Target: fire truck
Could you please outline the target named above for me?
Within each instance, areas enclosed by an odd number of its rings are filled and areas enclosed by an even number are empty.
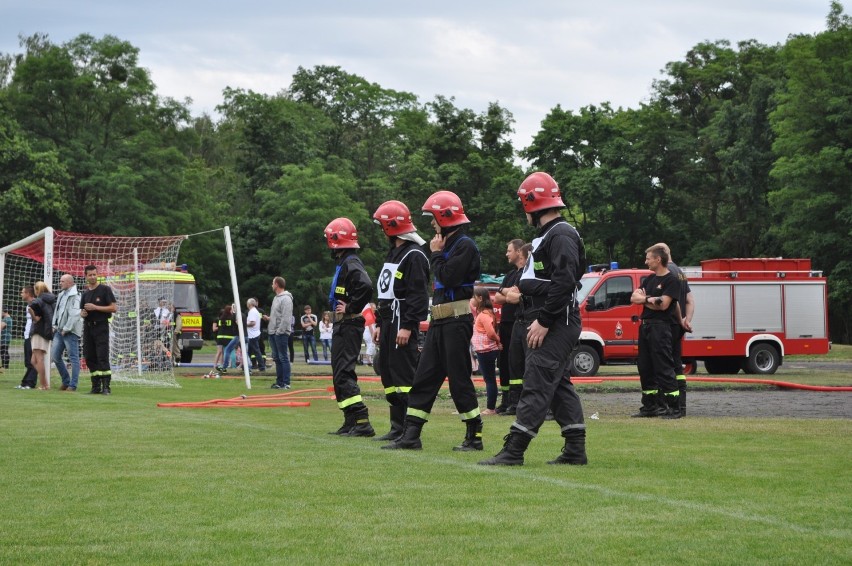
[[[810,259],[753,258],[703,260],[700,267],[684,268],[696,304],[692,322],[693,332],[687,334],[683,342],[683,357],[686,373],[694,373],[698,361],[702,361],[708,374],[736,374],[741,370],[750,374],[773,374],[783,362],[784,355],[826,354],[829,348],[826,281],[821,271],[812,270]],[[573,353],[573,376],[594,376],[601,365],[635,363],[638,356],[638,336],[642,306],[630,303],[631,294],[651,272],[645,269],[618,269],[616,263],[584,274],[579,296],[583,325],[578,348]]]
[[[173,359],[185,363],[191,363],[194,351],[202,348],[204,344],[202,336],[202,318],[197,289],[194,276],[186,270],[186,266],[180,265],[174,270],[147,270],[139,274],[140,284],[166,284],[173,283],[172,327],[170,332],[171,338],[171,347]]]

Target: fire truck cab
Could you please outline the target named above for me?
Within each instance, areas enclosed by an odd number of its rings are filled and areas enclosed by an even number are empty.
[[[699,268],[682,268],[687,276],[696,306],[692,322],[693,332],[686,335],[683,344],[683,359],[686,373],[694,373],[697,361],[702,361],[709,374],[735,374],[741,370],[753,374],[773,374],[782,363],[784,355],[803,354],[826,354],[829,349],[826,281],[821,272],[812,270],[810,259],[752,258],[704,260]],[[642,306],[630,303],[631,294],[651,272],[645,269],[620,269],[614,264],[610,267],[593,270],[583,277],[579,298],[583,325],[578,348],[573,353],[573,376],[594,376],[601,364],[634,364],[638,356],[638,336]]]

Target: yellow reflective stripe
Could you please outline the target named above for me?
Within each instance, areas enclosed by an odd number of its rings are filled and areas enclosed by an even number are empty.
[[[476,417],[480,415],[480,411],[479,407],[476,407],[475,409],[471,411],[466,413],[460,414],[461,419],[464,420],[468,420]]]
[[[395,386],[392,386],[384,388],[384,391],[386,395],[392,394],[397,392],[397,388]]]
[[[682,374],[681,375],[677,375],[676,378],[678,380],[686,380],[686,376]]]
[[[362,402],[362,395],[357,395],[339,402],[338,403],[338,408],[343,409],[357,403]]]
[[[523,379],[510,379],[509,384],[512,385],[522,385],[523,383]]]
[[[407,416],[411,416],[420,418],[426,421],[429,419],[430,413],[409,407],[407,410]]]
[[[104,370],[102,371],[94,371],[90,372],[90,375],[94,377],[111,376],[111,370]]]
[[[643,390],[642,393],[645,394],[650,395],[654,395],[658,393],[660,391],[656,390]]]
[[[139,279],[146,281],[163,281],[186,282],[190,282],[194,283],[195,279],[193,275],[188,273],[173,271],[165,271],[151,270],[149,271],[139,272]],[[135,279],[135,274],[133,273],[119,275],[116,279]]]
[[[217,334],[217,338],[224,339],[231,339],[235,336],[231,335]]]
[[[397,387],[397,391],[401,393],[406,393],[406,394],[410,392],[412,388],[412,386],[399,386],[401,387]]]
[[[679,391],[676,391],[668,393],[665,394],[666,396],[677,397],[681,394],[680,393]]]
[[[505,392],[510,390],[510,386],[508,385],[504,386],[501,386],[500,389]],[[510,383],[511,385],[511,382]]]

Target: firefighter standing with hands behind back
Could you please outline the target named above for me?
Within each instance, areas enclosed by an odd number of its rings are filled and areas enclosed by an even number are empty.
[[[374,221],[380,225],[391,246],[377,281],[378,306],[377,323],[374,338],[380,347],[379,372],[389,405],[391,427],[388,433],[373,440],[384,441],[395,440],[401,435],[407,407],[409,394],[417,367],[419,327],[420,322],[426,320],[429,309],[428,283],[429,279],[429,260],[421,248],[425,242],[417,233],[408,208],[403,202],[392,200],[381,204],[373,215]]]
[[[449,379],[450,393],[460,416],[467,426],[464,441],[452,449],[458,451],[482,450],[482,421],[475,388],[471,379],[472,365],[470,354],[470,344],[473,332],[473,317],[470,310],[470,300],[473,295],[474,284],[480,273],[480,253],[473,240],[462,229],[469,221],[458,196],[450,191],[438,191],[429,197],[422,208],[424,215],[432,216],[431,224],[437,235],[430,241],[431,256],[430,261],[435,280],[431,321],[412,387],[402,436],[381,448],[417,450],[422,448],[420,436],[445,377]]]
[[[357,379],[355,368],[360,353],[365,323],[362,311],[372,298],[372,284],[361,260],[355,252],[359,247],[356,228],[349,218],[337,218],[328,224],[325,230],[327,244],[337,264],[329,295],[330,308],[334,313],[334,322],[331,355],[334,391],[338,406],[344,412],[344,424],[334,434],[342,436],[371,437],[376,434],[369,421],[368,409],[363,401]]]

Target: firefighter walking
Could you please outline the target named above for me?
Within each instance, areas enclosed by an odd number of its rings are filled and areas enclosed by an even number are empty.
[[[466,424],[465,438],[461,444],[452,449],[458,451],[482,450],[482,421],[475,388],[471,379],[472,365],[470,354],[470,344],[473,332],[473,319],[469,303],[473,294],[474,284],[480,273],[480,253],[473,240],[463,232],[469,222],[459,197],[451,191],[438,191],[429,197],[422,208],[424,215],[432,215],[431,223],[436,234],[430,242],[430,264],[435,278],[430,328],[427,333],[412,387],[402,436],[381,448],[418,450],[422,448],[421,431],[427,421],[443,381],[448,377],[451,396],[462,421]]]
[[[562,453],[549,464],[585,465],[587,461],[585,446],[586,429],[581,402],[570,380],[569,369],[570,354],[579,340],[581,326],[576,293],[585,262],[584,245],[577,230],[563,219],[559,210],[565,207],[557,183],[547,173],[537,172],[526,178],[517,191],[528,222],[539,229],[518,285],[522,299],[519,317],[525,330],[525,365],[524,382],[516,412],[516,421],[511,425],[502,450],[492,458],[478,462],[482,465],[523,465],[524,453],[544,422],[548,409],[552,411],[565,442]]]
[[[376,284],[378,300],[377,322],[374,339],[379,345],[379,370],[390,414],[390,432],[373,440],[382,441],[394,440],[401,436],[410,392],[417,366],[420,322],[426,320],[429,308],[428,284],[429,276],[429,261],[421,246],[426,243],[417,233],[408,208],[403,202],[392,200],[381,204],[373,215],[374,221],[380,225],[390,244],[390,248]]]
[[[334,315],[334,323],[331,353],[334,392],[338,406],[344,412],[344,423],[337,431],[330,433],[342,436],[371,437],[376,434],[369,421],[368,409],[363,401],[357,379],[355,368],[360,353],[365,324],[362,312],[372,298],[372,284],[361,260],[354,250],[359,249],[357,231],[353,223],[348,218],[337,218],[328,224],[325,230],[327,244],[337,264],[329,294],[329,303]]]

